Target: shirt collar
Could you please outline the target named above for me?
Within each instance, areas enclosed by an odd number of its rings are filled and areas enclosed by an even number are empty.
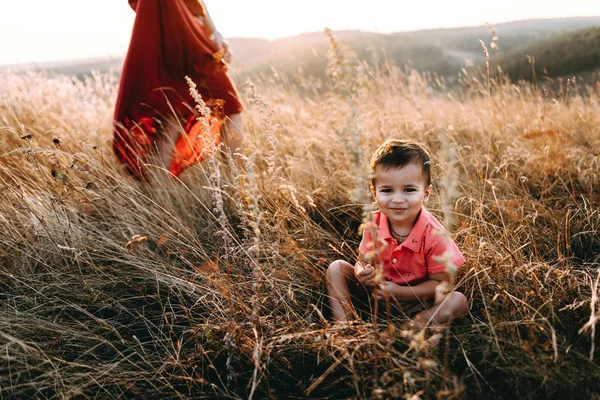
[[[415,252],[420,250],[425,231],[429,225],[430,213],[422,206],[416,221],[407,238],[400,245],[408,248]],[[382,239],[393,239],[389,227],[389,219],[380,211],[378,211],[379,215],[378,226],[378,236]]]

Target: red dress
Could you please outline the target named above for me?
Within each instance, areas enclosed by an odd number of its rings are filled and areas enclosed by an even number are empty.
[[[113,148],[118,159],[133,176],[143,178],[142,166],[160,131],[162,122],[176,114],[185,129],[176,144],[170,171],[177,176],[186,166],[203,159],[206,139],[200,137],[202,122],[197,120],[198,114],[185,77],[189,76],[197,85],[197,89],[219,121],[212,127],[209,139],[219,143],[223,116],[241,112],[242,108],[237,91],[227,72],[227,66],[219,55],[219,51],[192,13],[199,15],[200,7],[185,6],[191,0],[138,0],[136,6],[134,0],[128,0],[137,11],[129,47],[122,71],[114,118],[114,135]]]

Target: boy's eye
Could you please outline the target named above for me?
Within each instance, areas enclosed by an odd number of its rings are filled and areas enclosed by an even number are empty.
[[[417,190],[414,188],[407,188],[406,187],[405,192],[414,192]]]
[[[382,193],[390,193],[392,190],[388,188],[385,188],[378,190]]]

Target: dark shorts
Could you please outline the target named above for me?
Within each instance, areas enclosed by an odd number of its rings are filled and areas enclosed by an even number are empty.
[[[377,305],[377,312],[379,316],[384,317],[411,319],[420,312],[432,306],[433,306],[433,299],[424,301],[418,300],[407,302],[399,302],[391,300],[390,301],[380,300]],[[362,319],[369,319],[375,311],[375,302],[373,298],[371,287],[367,287],[359,283],[350,285],[352,302],[358,313]]]

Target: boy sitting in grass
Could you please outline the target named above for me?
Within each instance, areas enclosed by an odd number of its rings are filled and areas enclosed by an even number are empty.
[[[441,324],[446,323],[455,318],[464,316],[468,311],[468,305],[464,294],[455,291],[448,293],[451,276],[449,271],[462,265],[465,261],[457,247],[438,220],[424,208],[432,189],[430,173],[430,158],[423,146],[415,142],[398,140],[388,140],[377,149],[371,160],[371,167],[374,174],[371,184],[371,190],[380,211],[374,212],[373,221],[365,227],[359,250],[359,258],[355,266],[343,260],[334,261],[329,267],[326,274],[328,292],[333,320],[344,322],[357,318],[351,298],[363,292],[371,292],[376,301],[388,299],[408,316],[421,325],[429,321]]]

